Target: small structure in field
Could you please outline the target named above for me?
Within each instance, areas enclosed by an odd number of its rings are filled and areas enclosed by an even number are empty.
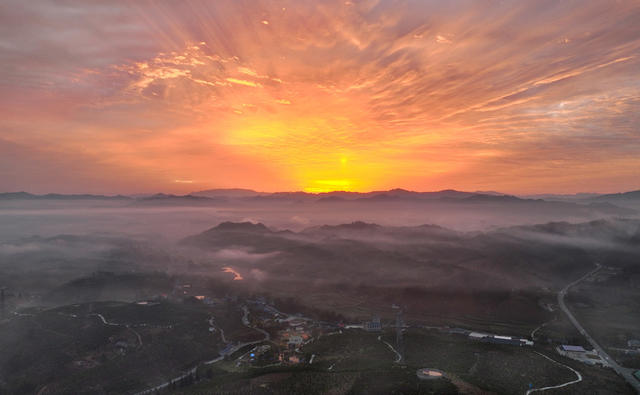
[[[533,346],[534,342],[526,339],[513,337],[509,336],[505,336],[476,332],[472,332],[467,336],[473,340],[477,340],[488,343],[501,344],[513,345],[522,346],[526,345],[529,346]]]
[[[581,346],[566,345],[562,345],[561,344],[560,349],[565,352],[580,353],[584,353],[587,351]]]
[[[416,373],[418,378],[422,380],[433,380],[437,379],[444,378],[446,377],[444,373],[440,370],[431,368],[421,368],[416,371]]]

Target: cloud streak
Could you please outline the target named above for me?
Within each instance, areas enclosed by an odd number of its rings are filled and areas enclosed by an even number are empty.
[[[544,190],[560,192],[621,190],[639,187],[634,169],[640,168],[640,82],[637,71],[640,67],[640,6],[634,1],[607,2],[603,1],[439,2],[385,1],[270,2],[226,1],[148,2],[29,2],[9,1],[1,7],[0,61],[5,71],[0,78],[0,115],[3,141],[54,159],[61,154],[86,162],[109,191],[127,192],[133,178],[145,178],[145,188],[179,191],[194,188],[248,186],[263,190],[324,189],[327,181],[356,190],[402,187],[423,190],[446,188],[491,189],[522,193]],[[66,178],[60,185],[63,190],[86,191],[88,183]],[[32,165],[16,160],[14,174],[30,176]],[[28,180],[21,189],[38,190],[38,182]],[[130,179],[114,183],[115,174],[129,174]],[[199,180],[187,186],[174,180]]]

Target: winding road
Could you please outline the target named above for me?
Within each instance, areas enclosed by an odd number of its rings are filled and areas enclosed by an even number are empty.
[[[594,274],[601,269],[601,265],[596,264],[596,268],[563,288],[558,294],[558,304],[562,310],[567,316],[576,329],[584,336],[591,345],[616,373],[623,377],[636,391],[640,395],[640,382],[633,375],[633,369],[625,368],[619,365],[614,359],[610,357],[600,345],[591,337],[566,306],[564,299],[569,289]]]
[[[551,323],[555,321],[557,318],[558,317],[554,317],[554,318],[548,321],[543,323],[537,327],[532,331],[530,336],[532,340],[536,341],[535,337],[535,333],[539,330]]]
[[[381,336],[378,336],[378,340],[380,341],[389,347],[396,355],[396,360],[393,362],[398,363],[401,361],[402,357],[400,353],[388,342],[383,340]]]
[[[133,333],[134,333],[137,338],[139,344],[139,348],[143,346],[143,342],[141,337],[139,333],[130,327],[129,325],[116,323],[107,321],[103,315],[98,313],[89,314],[92,316],[96,316],[101,320],[104,325],[115,326],[121,326],[126,328],[132,332]]]
[[[241,343],[233,347],[223,355],[221,355],[214,359],[202,362],[205,365],[211,365],[223,360],[226,355],[230,355],[247,346],[262,343],[270,340],[270,334],[265,330],[251,326],[248,319],[249,311],[247,307],[243,305],[243,312],[242,323],[247,327],[251,328],[260,332],[264,335],[264,339],[248,342]],[[151,388],[136,393],[135,395],[140,395],[149,394],[166,388],[173,383],[178,382],[182,379],[191,375],[194,375],[199,365],[196,366],[177,377]],[[208,323],[212,323],[211,318]],[[221,332],[222,328],[220,328]]]
[[[552,389],[562,388],[582,381],[582,375],[576,370],[566,365],[554,360],[543,354],[539,352],[533,351],[545,358],[554,363],[562,366],[570,370],[577,375],[577,379],[561,384],[553,386],[549,386],[545,387],[530,389],[525,394],[528,395],[534,392],[540,392]]]

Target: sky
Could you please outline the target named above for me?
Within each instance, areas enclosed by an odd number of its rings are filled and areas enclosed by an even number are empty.
[[[213,188],[243,187],[263,191],[362,191],[401,188],[422,191],[448,189],[534,193],[616,192],[640,188],[640,1],[548,1],[544,0],[410,1],[381,0],[349,1],[273,1],[219,0],[213,1],[5,0],[0,3],[0,191],[95,193],[187,192]]]

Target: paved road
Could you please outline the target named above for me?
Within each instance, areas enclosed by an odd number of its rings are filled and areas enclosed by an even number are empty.
[[[601,269],[601,265],[597,264],[596,268],[563,288],[558,294],[558,302],[562,310],[567,316],[576,329],[581,333],[598,353],[609,365],[613,369],[621,376],[640,394],[640,382],[633,375],[634,370],[620,366],[614,359],[610,357],[600,345],[591,337],[566,306],[564,299],[567,293],[571,287],[581,282]]]
[[[258,331],[264,335],[264,339],[248,342],[241,343],[233,347],[226,353],[217,357],[217,358],[203,362],[204,365],[211,365],[223,360],[226,355],[230,355],[246,346],[259,344],[270,340],[270,334],[266,331],[260,328],[250,326],[249,320],[248,319],[249,311],[247,307],[243,305],[243,314],[242,321],[243,325]],[[156,386],[136,393],[135,395],[143,395],[152,393],[167,388],[173,383],[177,383],[182,379],[191,375],[194,375],[199,365],[197,365],[181,375]],[[207,322],[212,323],[211,319]]]

